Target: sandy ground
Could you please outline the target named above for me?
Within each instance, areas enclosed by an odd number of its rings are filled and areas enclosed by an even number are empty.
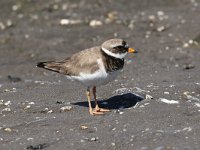
[[[24,149],[35,150],[39,149],[60,150],[66,149],[85,150],[99,149],[134,150],[200,150],[200,43],[200,0],[136,0],[132,1],[98,0],[50,0],[46,1],[32,0],[0,0],[0,11],[0,150],[19,150]],[[105,86],[99,87],[97,93],[101,106],[112,109],[112,111],[102,116],[93,117],[89,115],[85,92],[86,88],[76,83],[69,81],[62,75],[43,70],[35,67],[37,62],[49,60],[61,60],[80,50],[101,44],[105,40],[115,37],[124,38],[131,46],[139,50],[138,55],[129,55],[126,59],[126,63],[123,73],[114,81]],[[62,106],[67,109],[61,111]]]

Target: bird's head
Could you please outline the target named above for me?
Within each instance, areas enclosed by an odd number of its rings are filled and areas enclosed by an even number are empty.
[[[102,44],[101,48],[102,50],[103,51],[108,55],[116,58],[123,59],[129,51],[130,54],[131,53],[136,53],[138,52],[134,49],[129,47],[127,43],[125,43],[127,42],[121,39],[111,39],[106,41]]]

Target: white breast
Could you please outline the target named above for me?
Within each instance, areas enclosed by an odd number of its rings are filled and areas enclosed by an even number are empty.
[[[69,77],[69,76],[67,77],[73,80],[81,82],[83,85],[91,87],[92,86],[98,86],[106,84],[111,81],[115,79],[120,72],[121,71],[115,71],[111,73],[107,73],[104,66],[102,59],[98,59],[97,62],[99,66],[99,70],[98,70],[95,72],[91,74],[86,73],[82,73],[82,72],[78,75],[80,76],[73,76]]]

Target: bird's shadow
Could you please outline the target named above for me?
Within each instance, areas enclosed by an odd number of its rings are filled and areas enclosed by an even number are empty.
[[[110,109],[120,109],[129,108],[134,106],[139,102],[145,99],[144,98],[144,97],[137,94],[129,93],[125,93],[127,94],[117,95],[112,97],[106,100],[99,100],[98,103],[100,107]],[[88,107],[88,102],[86,101],[82,102],[78,102],[72,104],[74,105],[78,105],[81,106]],[[94,108],[94,101],[92,101],[92,105]]]

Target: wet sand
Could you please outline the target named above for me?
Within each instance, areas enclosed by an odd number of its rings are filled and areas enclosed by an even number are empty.
[[[68,149],[84,150],[101,149],[108,149],[125,150],[129,149],[140,150],[183,150],[200,149],[200,128],[199,124],[200,116],[200,33],[199,29],[200,19],[200,0],[153,1],[145,0],[141,1],[137,0],[132,1],[96,0],[67,1],[61,0],[38,1],[30,0],[23,1],[1,0],[0,19],[0,149],[11,150],[27,149],[31,150],[42,149],[55,149],[59,150]],[[98,45],[109,38],[125,38],[131,47],[138,49],[140,53],[133,55],[128,55],[123,72],[116,80],[106,85],[97,88],[97,95],[101,106],[112,109],[112,111],[102,116],[93,117],[89,115],[85,92],[86,88],[76,83],[67,80],[65,76],[41,69],[36,67],[37,62],[49,60],[61,60],[80,50]]]

